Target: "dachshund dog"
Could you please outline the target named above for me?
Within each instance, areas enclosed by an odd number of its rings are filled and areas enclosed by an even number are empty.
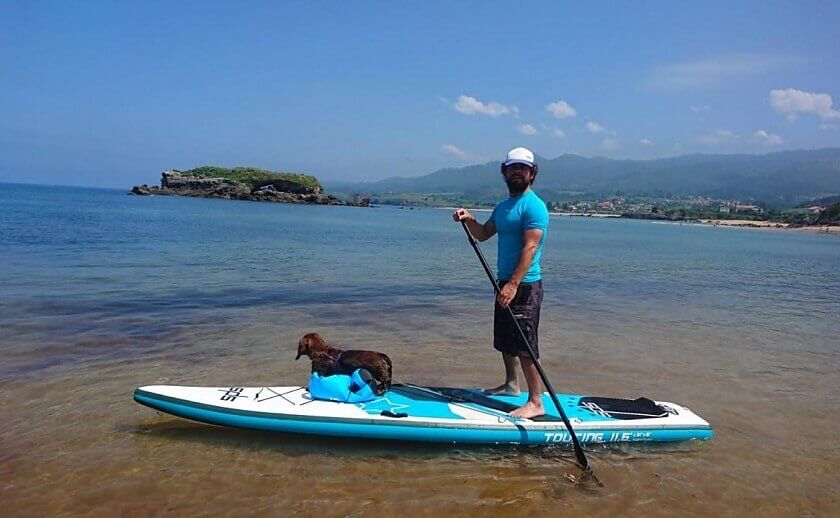
[[[381,395],[390,390],[392,378],[392,362],[388,356],[380,352],[361,350],[341,350],[327,344],[323,338],[317,333],[308,333],[301,338],[298,345],[296,360],[305,355],[310,358],[312,365],[312,372],[317,372],[323,376],[338,374],[351,374],[358,369],[367,369],[377,383],[376,394]]]

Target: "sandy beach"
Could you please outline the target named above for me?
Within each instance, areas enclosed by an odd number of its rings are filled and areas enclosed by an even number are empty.
[[[792,226],[788,223],[765,221],[741,220],[719,220],[705,219],[703,220],[698,220],[697,224],[728,227],[767,229],[780,229],[801,231],[816,233],[840,234],[840,226]]]
[[[789,224],[785,223],[765,221],[742,220],[730,219],[702,219],[697,221],[697,223],[702,224],[715,226],[736,227],[759,228],[772,228],[777,229],[788,228]]]

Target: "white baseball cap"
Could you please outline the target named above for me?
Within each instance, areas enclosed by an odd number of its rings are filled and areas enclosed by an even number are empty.
[[[503,166],[507,166],[516,163],[520,163],[532,167],[535,165],[533,152],[523,147],[518,147],[509,151]]]

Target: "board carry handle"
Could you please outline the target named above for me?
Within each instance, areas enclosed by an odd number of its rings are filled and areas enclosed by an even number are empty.
[[[387,417],[396,418],[403,418],[408,417],[408,414],[404,412],[396,412],[396,413],[389,410],[385,410],[381,411],[380,415]]]

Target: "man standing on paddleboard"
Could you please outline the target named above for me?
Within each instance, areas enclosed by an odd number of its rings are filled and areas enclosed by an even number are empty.
[[[464,221],[472,234],[479,241],[484,241],[498,233],[497,276],[501,290],[496,299],[494,311],[494,348],[502,353],[506,376],[503,384],[486,392],[519,395],[517,368],[520,362],[528,386],[529,398],[525,404],[512,412],[511,416],[529,418],[545,414],[541,398],[542,388],[539,373],[506,308],[510,307],[539,359],[538,326],[543,292],[540,265],[540,257],[549,219],[546,205],[531,188],[538,171],[533,152],[525,148],[519,147],[510,151],[501,166],[501,172],[509,190],[510,197],[496,205],[490,217],[484,224],[480,224],[468,210],[460,208],[454,212],[453,219],[458,222]]]

